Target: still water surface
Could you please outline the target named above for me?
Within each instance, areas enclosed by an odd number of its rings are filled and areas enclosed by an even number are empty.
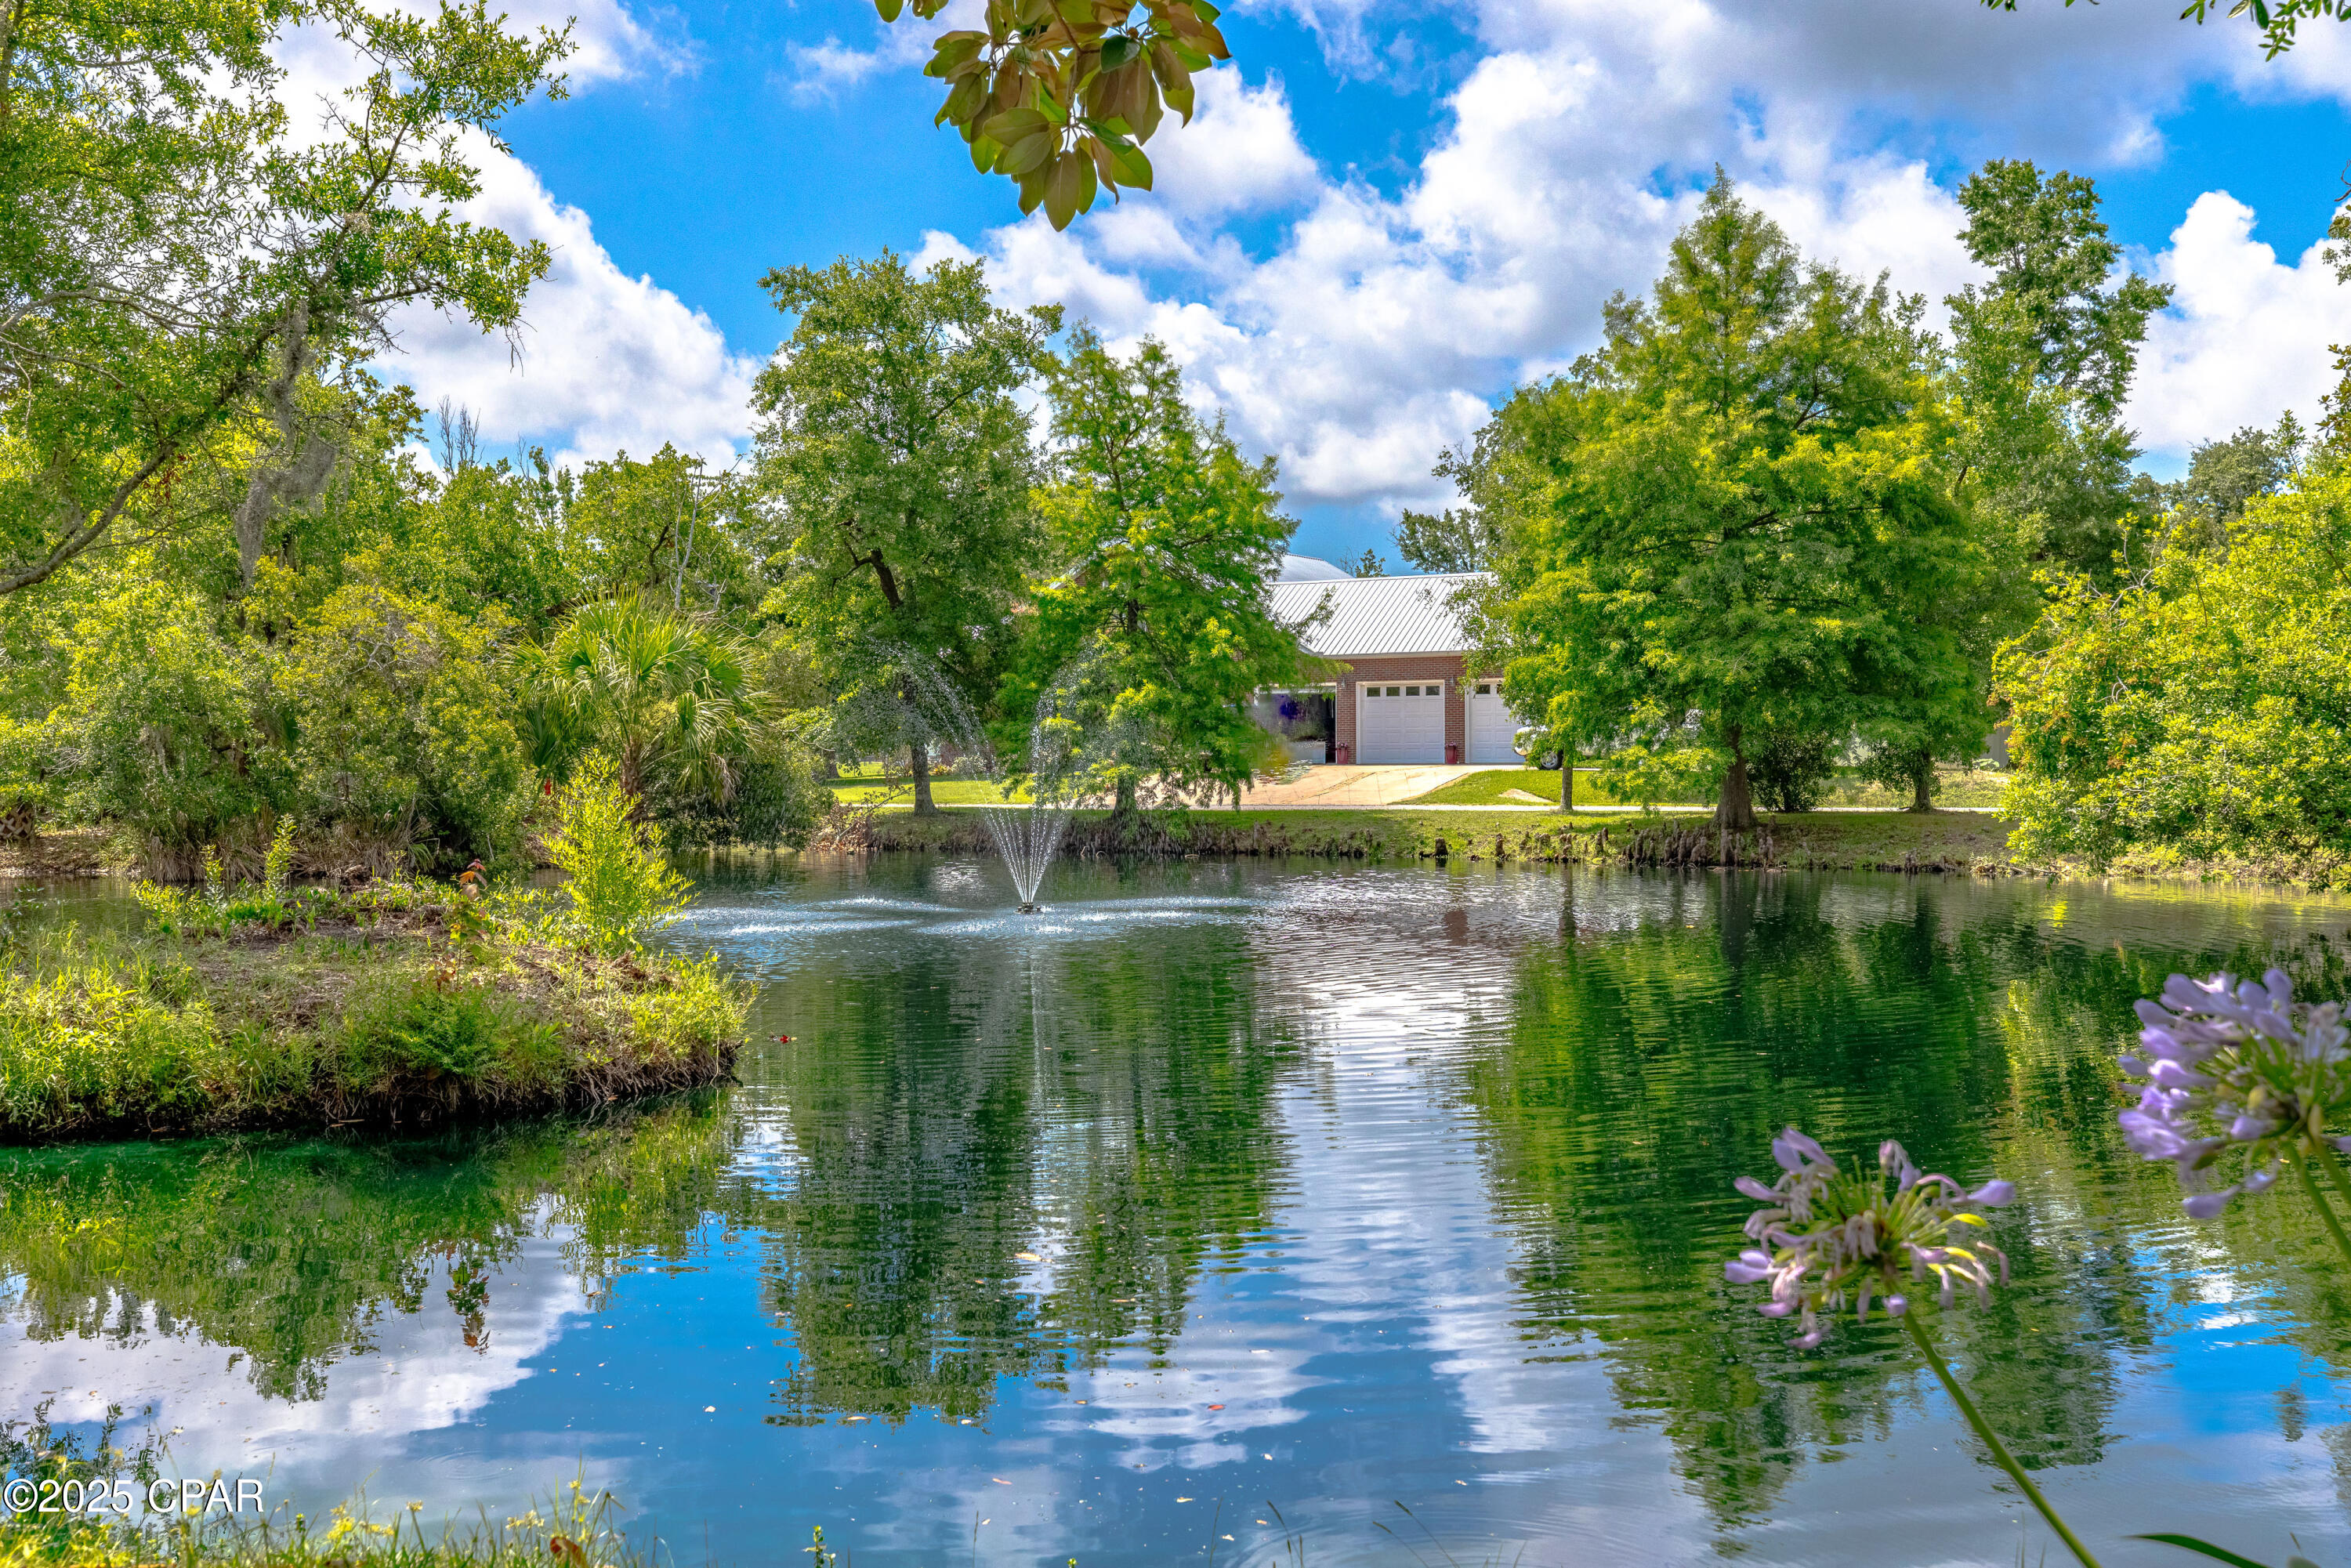
[[[2173,1560],[2125,1533],[2185,1528],[2260,1556],[2351,1561],[2351,1416],[2341,1395],[2351,1295],[2283,1200],[2200,1228],[2116,1135],[2114,1053],[2136,998],[2173,969],[2283,963],[2331,995],[2346,988],[2344,904],[2024,883],[1236,865],[1055,869],[1045,915],[1018,917],[990,865],[883,859],[713,878],[674,940],[715,950],[760,988],[740,1087],[645,1113],[407,1144],[245,1139],[0,1153],[0,1418],[149,1410],[184,1471],[254,1475],[313,1512],[360,1490],[391,1508],[507,1513],[578,1474],[614,1490],[681,1562],[794,1562],[813,1524],[861,1563],[1274,1561],[1432,1563],[2012,1563],[2047,1544],[1894,1333],[1848,1328],[1802,1355],[1719,1273],[1749,1205],[1729,1190],[1790,1121],[1852,1154],[1899,1135],[1928,1168],[2015,1179],[2023,1200],[1999,1219],[2017,1279],[1989,1313],[1961,1310],[1944,1332],[1979,1397],[2077,1528],[2121,1563]]]

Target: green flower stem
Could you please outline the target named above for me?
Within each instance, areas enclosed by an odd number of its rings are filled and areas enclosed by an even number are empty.
[[[2324,1137],[2313,1134],[2311,1146],[2336,1195],[2347,1209],[2351,1209],[2351,1182],[2347,1182],[2342,1165],[2331,1143]]]
[[[2294,1166],[2323,1222],[2346,1262],[2351,1262],[2351,1234],[2346,1234],[2344,1225],[2326,1197],[2311,1169],[2311,1163],[2300,1144],[2290,1142],[2285,1145],[2287,1156]],[[2330,1178],[2341,1185],[2340,1172],[2332,1167],[2331,1156],[2314,1143],[2313,1147],[2321,1151],[2321,1157],[2328,1160]]]
[[[1985,1444],[1997,1464],[2006,1472],[2053,1530],[2069,1548],[2084,1568],[2101,1568],[2097,1562],[2053,1508],[2024,1469],[2019,1465],[1949,1369],[1925,1325],[1921,1312],[1914,1306],[1901,1319],[1928,1364],[1976,1434]]]

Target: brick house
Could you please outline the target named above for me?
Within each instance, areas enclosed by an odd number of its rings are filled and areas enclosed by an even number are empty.
[[[1521,763],[1511,745],[1520,724],[1508,709],[1493,675],[1473,676],[1464,666],[1469,643],[1452,599],[1462,587],[1481,580],[1478,574],[1294,579],[1287,572],[1271,588],[1273,612],[1296,622],[1327,603],[1331,613],[1305,637],[1309,651],[1343,663],[1337,682],[1301,692],[1275,694],[1281,729],[1292,736],[1292,754],[1311,758],[1314,740],[1321,739],[1324,760],[1364,763]]]

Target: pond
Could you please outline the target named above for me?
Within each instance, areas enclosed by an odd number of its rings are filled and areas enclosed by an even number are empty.
[[[2206,1226],[2182,1219],[2170,1172],[2133,1157],[2115,1130],[2116,1044],[2169,970],[2285,964],[2308,988],[2342,995],[2351,909],[2338,903],[2025,882],[1200,863],[1056,867],[1041,916],[1016,916],[993,865],[880,858],[712,876],[674,936],[757,981],[756,1042],[725,1093],[614,1115],[404,1143],[251,1138],[0,1152],[0,1416],[89,1427],[115,1403],[188,1473],[253,1476],[313,1514],[355,1493],[426,1517],[513,1512],[579,1475],[626,1501],[628,1530],[693,1561],[795,1561],[813,1524],[862,1563],[1227,1562],[2011,1563],[2051,1544],[1893,1331],[1873,1323],[1801,1354],[1720,1273],[1750,1205],[1730,1189],[1788,1122],[1853,1155],[1897,1135],[1929,1169],[2015,1179],[2023,1197],[1997,1219],[2016,1278],[1990,1311],[1956,1310],[1943,1331],[1963,1377],[2071,1521],[2115,1563],[2191,1561],[2120,1536],[2188,1529],[2258,1556],[2351,1560],[2351,1422],[2337,1379],[2351,1345],[2346,1283],[2281,1194]]]

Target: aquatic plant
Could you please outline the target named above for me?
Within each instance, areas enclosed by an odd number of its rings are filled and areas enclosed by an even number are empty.
[[[1771,1150],[1782,1173],[1771,1185],[1743,1176],[1733,1184],[1741,1194],[1763,1205],[1749,1217],[1743,1230],[1754,1243],[1726,1264],[1726,1277],[1735,1284],[1769,1283],[1771,1295],[1757,1310],[1768,1317],[1798,1319],[1797,1348],[1811,1349],[1826,1338],[1832,1316],[1852,1302],[1857,1321],[1865,1321],[1873,1297],[1903,1326],[1927,1364],[1993,1458],[2085,1568],[2099,1568],[2095,1560],[2050,1504],[1953,1375],[1903,1285],[1936,1280],[1940,1306],[1949,1309],[1961,1287],[1986,1303],[1995,1280],[2006,1283],[2007,1260],[1999,1249],[1971,1234],[1988,1224],[1980,1211],[2013,1201],[2013,1185],[1997,1178],[1970,1191],[1950,1176],[1919,1171],[1898,1142],[1882,1142],[1875,1173],[1858,1163],[1849,1171],[1838,1166],[1816,1141],[1790,1126],[1774,1138]]]
[[[2138,1053],[2122,1058],[2124,1070],[2144,1083],[2138,1103],[2118,1116],[2126,1138],[2147,1159],[2172,1161],[2187,1195],[2182,1207],[2194,1218],[2216,1218],[2235,1197],[2258,1195],[2274,1185],[2283,1166],[2293,1166],[2335,1245],[2351,1262],[2351,1235],[2319,1184],[2320,1173],[2348,1209],[2351,1194],[2337,1152],[2351,1148],[2351,1137],[2329,1135],[2326,1125],[2351,1112],[2351,1053],[2339,1004],[2295,1003],[2289,977],[2273,967],[2259,981],[2238,982],[2225,972],[2201,982],[2175,973],[2158,1000],[2136,1004],[2143,1024]]]

